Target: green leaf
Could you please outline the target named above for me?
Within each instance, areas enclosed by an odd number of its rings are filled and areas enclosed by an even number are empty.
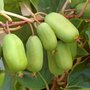
[[[44,13],[56,12],[60,12],[61,9],[66,0],[61,1],[63,0],[30,0],[30,1],[34,6],[37,11],[46,12]]]
[[[33,5],[36,10],[38,11],[38,4],[40,0],[30,0],[30,1]]]
[[[46,86],[44,81],[45,79],[47,83],[50,83],[51,80],[53,75],[49,72],[48,67],[47,59],[46,52],[44,54],[44,62],[42,70],[41,70],[39,75],[37,72],[36,77],[29,76],[33,74],[29,72],[24,72],[24,74],[25,74],[23,78],[18,78],[20,84],[24,86],[32,89],[33,90],[38,90],[39,89],[40,90],[46,87]],[[43,76],[44,80],[42,79]],[[42,77],[40,75],[41,73]]]
[[[77,18],[74,18],[70,19],[70,20],[75,27],[78,28],[80,27],[84,20],[81,20]]]
[[[0,11],[4,10],[4,0],[0,0]]]
[[[56,10],[58,12],[60,12],[63,6],[66,1],[67,0],[59,0],[59,3]]]
[[[85,56],[89,54],[86,50],[79,45],[78,44],[77,51],[77,57],[81,57]]]
[[[13,0],[12,2],[12,0],[10,1],[5,0],[5,10],[11,12],[16,13],[20,13],[19,4],[20,3]]]
[[[17,82],[15,86],[15,90],[25,90],[27,89],[23,86],[22,86]]]
[[[78,90],[75,88],[90,88],[90,57],[87,61],[80,64],[76,66],[72,72],[70,74],[67,80],[67,84],[68,82],[67,87],[67,88],[71,90]]]
[[[90,48],[90,24],[89,26],[86,32],[85,31],[87,41]]]
[[[5,73],[5,78],[3,83],[2,90],[14,90],[14,87],[16,79],[13,75],[9,73]]]

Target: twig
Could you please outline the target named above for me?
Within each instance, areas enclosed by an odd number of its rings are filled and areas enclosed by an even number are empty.
[[[75,9],[67,9],[63,11],[69,12],[72,11],[75,11]]]
[[[67,73],[63,73],[61,77],[57,79],[57,82],[60,82],[65,78],[66,74]]]
[[[12,18],[7,15],[8,14],[0,13],[0,15],[1,15],[7,19],[8,21],[12,22]]]
[[[24,24],[28,22],[26,21],[16,21],[18,22],[13,22],[8,24],[10,28],[12,25],[12,27],[15,26],[19,26]],[[0,26],[1,28],[6,27],[6,24],[5,24],[1,22],[0,21]],[[29,20],[31,21],[28,23],[32,23],[35,22],[34,18],[30,18]],[[38,21],[43,21],[43,18],[38,18]]]
[[[57,78],[56,76],[53,80],[53,81],[52,85],[51,90],[56,90],[57,88],[57,84],[58,86],[57,82]]]
[[[28,22],[26,21],[16,21],[18,22],[14,22],[7,24],[10,26],[8,27],[15,26],[19,26],[24,24]],[[2,23],[4,24],[0,23],[0,27],[2,28],[6,27],[6,24]],[[33,21],[32,20],[32,22],[33,22]]]
[[[61,13],[64,14],[64,12],[67,6],[70,2],[70,0],[66,0],[66,1],[61,10]]]
[[[31,19],[25,17],[18,14],[6,11],[1,11],[0,13],[4,13],[11,16],[15,17],[28,22],[31,22]]]
[[[75,64],[72,68],[72,71],[79,63],[80,65],[80,63],[82,59],[82,57],[78,57],[80,58],[77,58],[77,60]]]
[[[31,23],[28,23],[31,29],[32,35],[34,36],[35,35],[33,27]]]
[[[22,27],[18,26],[14,28],[9,28],[10,31],[15,31],[21,28]],[[0,28],[0,34],[2,34],[6,32],[2,29],[4,28]]]
[[[35,13],[35,16],[39,15],[43,15],[46,16],[47,14],[43,12],[39,12]]]

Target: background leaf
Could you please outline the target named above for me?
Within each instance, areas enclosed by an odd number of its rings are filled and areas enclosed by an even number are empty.
[[[72,90],[72,89],[81,88],[90,88],[90,57],[87,61],[80,64],[76,66],[69,76],[67,81],[68,83],[67,88],[71,89]]]
[[[88,55],[90,54],[84,49],[84,48],[79,45],[78,44],[77,51],[77,57],[82,57]]]
[[[37,11],[40,11],[48,13],[53,12],[59,12],[61,9],[66,0],[31,0],[29,1],[33,4]]]
[[[90,25],[89,25],[86,32],[85,31],[87,39],[89,47],[90,47]]]
[[[9,73],[5,73],[5,77],[2,88],[1,90],[14,90],[15,81],[16,79],[13,75]]]

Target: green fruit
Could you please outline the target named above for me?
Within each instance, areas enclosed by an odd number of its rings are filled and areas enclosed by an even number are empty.
[[[33,72],[37,72],[41,70],[42,69],[43,61],[43,49],[40,39],[36,36],[30,36],[26,44],[26,51],[28,62],[28,70],[32,71]]]
[[[56,48],[57,44],[57,39],[53,31],[50,26],[46,23],[42,23],[38,26],[37,31],[37,33],[43,45],[46,50],[52,50]]]
[[[27,59],[25,53],[24,46],[21,40],[14,34],[9,34],[5,36],[3,40],[3,46],[2,46],[4,58],[8,67],[11,71],[15,72],[23,70],[27,67]]]
[[[57,37],[63,41],[66,42],[72,42],[79,37],[79,33],[75,26],[67,19],[62,15],[57,13],[53,13],[55,12],[48,14],[45,18],[45,22],[49,24],[54,31]]]
[[[4,80],[5,74],[4,72],[0,72],[0,86],[1,88]]]
[[[71,8],[77,7],[75,6],[81,3],[87,1],[85,0],[71,0],[71,5],[70,3]]]
[[[73,62],[70,50],[67,44],[61,41],[59,41],[55,52],[55,58],[56,64],[58,67],[63,69],[64,70],[68,70],[72,68]]]
[[[62,69],[57,67],[55,60],[54,55],[51,54],[51,52],[47,52],[48,58],[48,66],[51,73],[55,75],[55,76],[60,75],[65,71],[63,70]]]
[[[75,58],[77,54],[77,42],[71,42],[73,43],[69,43],[67,44],[70,49],[73,60],[75,60]]]
[[[82,16],[80,17],[88,19],[89,18],[90,20],[90,3],[89,3],[86,8]],[[86,3],[82,3],[78,4],[75,8],[76,12],[76,14],[79,14],[80,13],[82,9],[85,4]]]

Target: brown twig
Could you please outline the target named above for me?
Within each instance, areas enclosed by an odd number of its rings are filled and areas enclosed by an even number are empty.
[[[65,72],[61,77],[57,79],[57,82],[60,82],[65,78],[66,74]]]
[[[69,19],[74,18],[76,16],[74,14],[70,15],[63,14],[65,15],[63,16]]]
[[[22,25],[28,22],[26,21],[16,21],[18,22],[13,22],[8,24],[9,27],[18,26]],[[1,28],[6,27],[6,24],[0,22],[0,26]],[[32,23],[35,22],[34,18],[30,18],[30,22],[28,23]],[[43,21],[43,18],[38,18],[39,21]]]
[[[67,6],[70,2],[71,1],[67,0],[66,1],[61,10],[61,13],[64,14],[64,12]]]
[[[58,86],[57,82],[57,78],[56,76],[53,80],[51,90],[56,90],[57,88],[57,84]]]
[[[22,27],[18,26],[14,28],[10,28],[9,27],[10,31],[15,31],[20,29]],[[0,34],[6,33],[5,32],[3,29],[5,28],[0,28],[1,29]]]
[[[13,22],[8,24],[9,27],[15,26],[19,26],[24,24],[28,22],[26,21],[16,21],[18,22]],[[6,27],[6,24],[2,23],[0,23],[0,26],[1,28]],[[31,19],[31,23],[35,22],[34,21],[32,17]]]
[[[74,16],[78,18],[81,17],[86,9],[87,6],[90,1],[90,0],[87,0],[81,11],[78,15],[76,15]]]
[[[77,58],[77,60],[75,64],[73,65],[72,70],[79,64],[81,63],[82,57],[78,57],[80,58]]]
[[[76,15],[73,13],[71,15],[66,15],[66,14],[63,15],[67,18],[69,19],[71,19],[71,18],[80,18],[81,17],[86,9],[86,8],[89,2],[90,2],[90,0],[87,0],[81,11],[78,15]],[[70,11],[71,9],[70,10],[67,10],[67,11]],[[74,11],[76,11],[74,10]],[[66,10],[65,10],[66,11]],[[71,13],[71,12],[70,13]]]
[[[53,80],[51,90],[56,90],[58,85],[66,85],[66,80],[65,79],[67,75],[67,72],[63,73],[60,77],[55,77]]]

